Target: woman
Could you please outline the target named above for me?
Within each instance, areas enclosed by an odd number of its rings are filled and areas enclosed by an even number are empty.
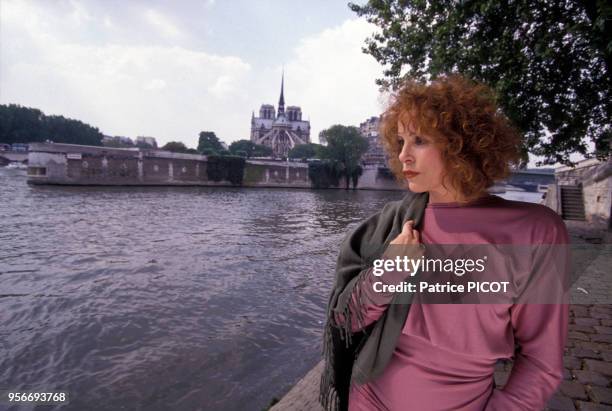
[[[556,213],[541,205],[506,200],[486,193],[488,188],[508,175],[511,164],[516,164],[520,157],[521,137],[497,108],[491,89],[456,75],[442,76],[428,84],[407,81],[394,97],[382,120],[381,135],[390,158],[390,167],[411,192],[404,200],[387,204],[384,209],[358,226],[343,242],[336,271],[336,283],[330,299],[328,322],[325,333],[326,368],[321,382],[321,402],[327,409],[375,410],[542,410],[563,378],[562,352],[567,338],[568,304],[422,304],[403,293],[382,293],[374,291],[381,277],[373,273],[372,264],[376,259],[392,259],[400,253],[415,258],[423,255],[420,245],[466,244],[479,245],[567,245],[568,237],[564,223]],[[549,248],[534,250],[526,264],[532,273],[548,271],[548,276],[566,276],[567,256]],[[495,389],[493,374],[496,360],[514,358],[514,365],[504,389]],[[521,267],[510,265],[498,275],[508,277],[515,294],[535,284],[530,277],[518,279]],[[404,273],[392,272],[382,282],[396,284],[406,279]],[[557,295],[567,292],[551,285]]]

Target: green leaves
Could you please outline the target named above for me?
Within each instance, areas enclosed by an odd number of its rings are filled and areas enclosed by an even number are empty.
[[[402,83],[401,73],[420,80],[426,80],[441,73],[458,72],[488,84],[498,92],[498,100],[503,110],[525,135],[525,150],[545,157],[544,164],[560,161],[568,164],[570,153],[584,151],[588,141],[594,143],[595,151],[586,152],[603,158],[609,156],[612,110],[610,67],[612,6],[606,1],[555,0],[499,2],[495,0],[453,1],[388,0],[369,2],[362,6],[348,4],[351,9],[380,28],[382,32],[366,40],[364,52],[371,55],[384,66],[383,77],[375,81],[383,89],[395,89]]]
[[[207,131],[203,131],[199,133],[199,140],[197,150],[202,153],[206,152],[207,153],[221,153],[225,150],[220,141],[214,132]]]
[[[66,118],[62,116],[47,116],[37,109],[11,104],[9,105],[0,105],[0,142],[9,144],[16,143],[42,142],[46,140],[51,140],[57,143],[63,143],[87,145],[101,146],[103,135],[98,129],[80,121]]]
[[[273,150],[269,147],[262,145],[255,144],[251,141],[242,139],[231,143],[229,147],[229,152],[232,154],[241,156],[249,158],[252,157],[263,157],[272,155]]]
[[[188,148],[184,143],[176,141],[172,141],[167,143],[160,149],[172,152],[183,153],[189,153],[191,149]]]
[[[301,159],[305,160],[311,158],[315,158],[319,157],[320,150],[324,147],[320,145],[312,143],[302,144],[297,145],[288,152],[288,157],[292,159]]]
[[[336,187],[339,185],[339,181],[342,176],[341,166],[337,161],[329,160],[323,161],[313,161],[308,164],[308,174],[314,188],[323,188]]]
[[[327,146],[322,147],[320,154],[321,158],[337,162],[339,165],[341,174],[345,179],[345,186],[348,190],[350,181],[352,178],[355,186],[358,178],[361,173],[360,162],[361,158],[368,148],[368,142],[360,133],[356,127],[350,127],[339,125],[335,125],[321,132],[327,141]]]
[[[222,156],[212,155],[208,157],[206,169],[208,179],[215,182],[228,181],[233,185],[238,186],[242,185],[244,175],[244,171],[246,162],[244,158],[236,156]]]

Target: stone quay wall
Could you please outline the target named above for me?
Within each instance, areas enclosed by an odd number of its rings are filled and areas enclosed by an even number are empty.
[[[609,161],[608,164],[592,159],[580,162],[575,168],[565,167],[560,167],[556,172],[557,185],[580,185],[582,186],[586,220],[595,225],[612,229],[611,221],[612,205],[612,176],[603,177],[600,179],[594,178],[599,170],[607,166],[609,167]]]
[[[209,179],[207,169],[209,165],[208,156],[193,154],[174,153],[161,150],[129,149],[50,143],[31,143],[28,161],[28,184],[84,185],[120,185],[233,186],[229,180],[214,181]],[[257,159],[250,159],[246,161],[241,187],[252,187],[311,188],[312,184],[308,176],[308,164],[304,163]],[[377,169],[366,169],[360,179],[357,189],[399,190],[403,189],[394,179]],[[342,180],[340,186],[335,188],[343,188]]]
[[[30,147],[28,162],[28,183],[35,184],[96,185],[191,185],[200,182],[207,182],[206,169],[207,162],[205,156],[172,153],[159,150],[124,149],[103,147],[48,143],[33,143]]]
[[[612,230],[612,175],[610,175],[611,159],[606,163],[594,159],[582,160],[576,167],[561,166],[555,170],[555,184],[549,185],[545,201],[545,205],[554,210],[561,215],[562,211],[561,208],[560,186],[578,186],[582,188],[583,201],[586,221],[596,227]]]

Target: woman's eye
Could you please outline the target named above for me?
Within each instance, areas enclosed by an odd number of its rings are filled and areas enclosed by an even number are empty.
[[[398,146],[401,146],[399,147],[403,146],[404,142],[404,140],[402,139],[398,139],[397,142]]]
[[[426,141],[422,138],[419,136],[415,136],[415,138],[414,140],[416,145],[421,145],[426,144]]]

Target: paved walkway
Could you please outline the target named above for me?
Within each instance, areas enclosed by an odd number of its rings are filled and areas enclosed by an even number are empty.
[[[323,368],[323,362],[321,361],[310,371],[275,405],[269,411],[324,411],[318,402],[320,376]]]
[[[565,370],[564,379],[558,391],[549,402],[547,410],[554,411],[612,411],[612,256],[600,249],[593,255],[585,272],[572,287],[572,304],[570,308],[570,320],[568,342],[565,349],[564,362]],[[319,379],[323,363],[319,363],[290,390],[277,404],[272,407],[270,411],[323,411],[318,402]],[[612,233],[591,229],[583,223],[566,222],[573,244],[612,244]],[[497,387],[503,387],[512,369],[512,361],[498,361],[494,375]],[[591,304],[579,304],[583,299]]]

